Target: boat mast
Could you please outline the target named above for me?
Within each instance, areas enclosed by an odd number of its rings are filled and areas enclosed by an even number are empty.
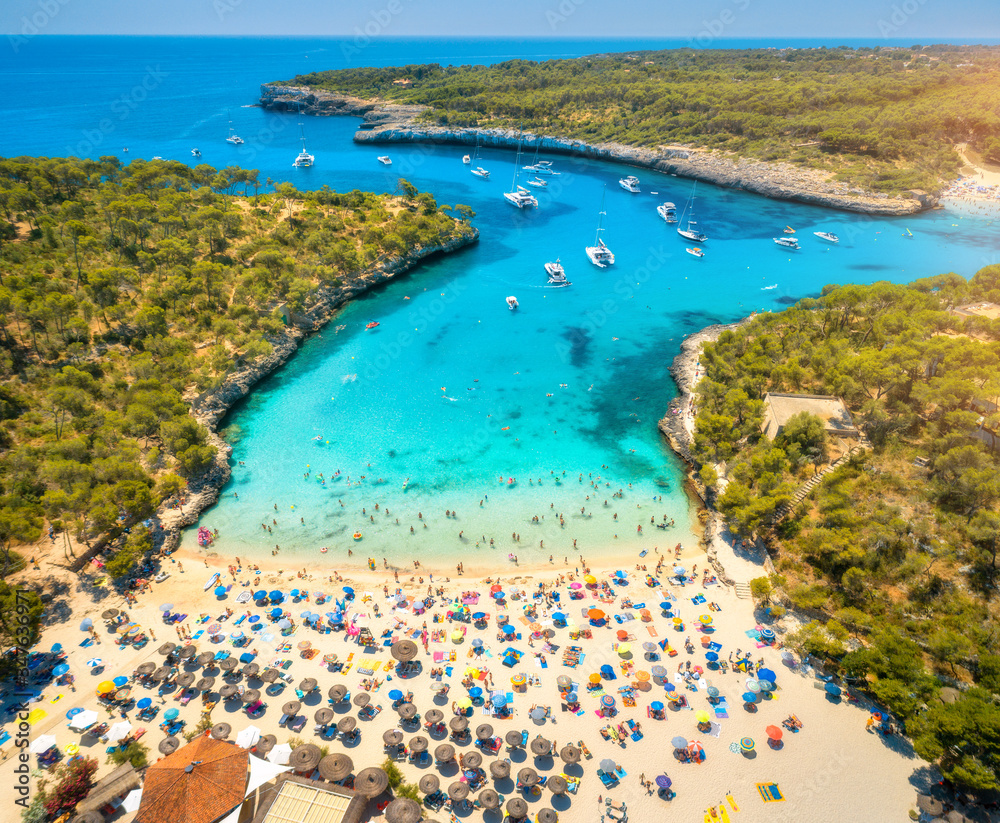
[[[602,193],[602,198],[601,207],[599,213],[599,217],[595,240],[595,246],[600,246],[600,236],[603,229],[603,217],[606,213],[605,210],[606,188],[606,183]]]

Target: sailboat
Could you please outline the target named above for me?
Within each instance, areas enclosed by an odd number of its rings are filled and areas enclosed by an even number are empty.
[[[585,248],[586,253],[591,262],[602,269],[609,265],[613,265],[615,260],[614,255],[606,245],[601,237],[603,229],[603,218],[605,214],[606,185],[605,187],[602,196],[601,208],[599,212],[598,226],[596,232],[595,245]]]
[[[489,179],[490,175],[490,172],[482,167],[483,166],[477,164],[476,167],[471,170],[471,173],[482,179]],[[477,134],[477,139],[476,148],[473,156],[469,162],[474,163],[479,160],[480,146],[480,140]]]
[[[510,203],[520,209],[528,207],[538,207],[538,200],[525,188],[517,184],[521,154],[521,140],[519,136],[517,153],[514,168],[514,173],[511,190],[503,194],[504,198]]]
[[[692,190],[692,194],[685,208],[682,220],[687,216],[686,229],[678,227],[677,232],[683,238],[698,243],[703,243],[707,241],[707,237],[696,228],[697,224],[693,218],[696,183],[695,183]]]
[[[302,123],[300,123],[300,134],[302,146],[302,149],[296,158],[293,163],[293,167],[312,167],[314,160],[314,156],[306,151],[304,132]]]
[[[230,117],[229,124],[229,135],[226,139],[226,143],[227,142],[234,145],[240,145],[244,143],[243,139],[238,136],[232,126],[232,122]]]

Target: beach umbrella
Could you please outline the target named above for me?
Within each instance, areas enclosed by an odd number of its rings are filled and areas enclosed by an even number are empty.
[[[389,784],[388,777],[382,769],[377,767],[370,767],[364,769],[356,775],[354,785],[354,791],[370,799],[377,796],[386,790]]]
[[[620,656],[628,656],[631,652],[631,643],[620,643],[618,647],[617,652]]]
[[[676,736],[671,740],[671,744],[677,749],[682,749],[687,747],[687,739],[681,736]]]
[[[56,745],[57,742],[55,737],[51,735],[42,735],[32,741],[29,747],[29,752],[35,754],[43,754],[51,748]]]
[[[825,691],[832,696],[840,696],[842,693],[842,689],[838,686],[831,682],[827,682],[824,687]]]
[[[409,747],[412,752],[420,753],[428,750],[429,742],[427,738],[423,736],[416,736],[409,741]]]
[[[669,601],[664,601],[659,604],[661,609],[668,612],[672,610],[673,604]]]
[[[434,753],[435,759],[443,763],[450,761],[454,758],[455,750],[450,744],[442,744],[437,747]]]
[[[708,652],[704,655],[709,662],[717,662],[719,655],[715,652]]]
[[[461,801],[468,797],[469,792],[469,788],[467,783],[456,781],[449,786],[448,793],[449,798],[454,801]]]
[[[470,698],[477,698],[481,696],[483,692],[481,687],[475,686],[471,686],[468,691]]]
[[[215,596],[219,597],[224,596],[227,592],[227,587],[220,585],[215,588],[214,591]]]
[[[439,790],[440,782],[438,776],[431,773],[421,777],[418,783],[419,790],[425,794],[430,794]]]
[[[494,780],[501,780],[507,778],[510,773],[510,762],[506,760],[492,761],[489,768],[491,776]]]
[[[319,769],[320,777],[326,780],[333,781],[337,781],[345,779],[353,770],[353,762],[346,754],[340,753],[335,753],[322,758],[319,764]]]
[[[705,710],[700,710],[695,713],[695,718],[698,723],[706,723],[710,722],[710,718],[708,712]]]
[[[236,739],[235,744],[241,748],[248,749],[255,745],[261,737],[261,729],[251,725],[245,728],[238,733]]]
[[[595,609],[590,609],[587,613],[588,618],[591,620],[598,621],[604,619],[605,614],[602,610],[594,608]]]
[[[523,737],[521,733],[515,730],[509,730],[505,736],[505,741],[508,746],[513,747],[521,747]]]
[[[661,678],[665,677],[667,673],[665,667],[658,665],[651,668],[652,676],[655,678]]]
[[[93,724],[98,720],[98,714],[95,710],[85,709],[74,715],[69,724],[69,728],[78,731],[84,730]]]
[[[560,775],[550,775],[545,785],[555,794],[560,795],[566,793],[568,786],[567,780]]]
[[[397,689],[392,689],[388,694],[389,698],[394,701],[400,700],[403,698],[403,694],[401,690]]]
[[[306,773],[313,771],[317,767],[323,756],[322,752],[319,747],[311,743],[297,745],[293,750],[288,761],[295,771]]]
[[[752,738],[747,737],[743,737],[740,741],[740,748],[741,752],[746,753],[753,751],[755,744]]]
[[[398,707],[397,712],[402,720],[407,721],[414,719],[417,713],[416,707],[411,703],[403,703]]]
[[[752,678],[747,678],[745,682],[745,686],[748,691],[756,693],[760,691],[760,684],[756,679]]]
[[[177,718],[179,714],[179,709],[175,708],[170,708],[165,711],[163,716],[165,720],[172,720]]]
[[[481,766],[482,760],[482,755],[475,751],[471,751],[464,755],[462,759],[462,765],[463,769],[477,769]]]
[[[161,754],[170,755],[179,748],[181,744],[179,739],[175,736],[171,736],[163,739],[158,746],[158,750]]]
[[[489,724],[481,724],[476,728],[475,733],[476,739],[481,741],[491,739],[493,736],[493,727]]]
[[[81,622],[80,627],[80,631],[89,631],[93,626],[93,620],[88,617]]]
[[[148,697],[145,697],[138,700],[135,706],[140,709],[145,709],[152,705],[152,699]]]
[[[492,697],[493,706],[497,708],[501,708],[505,706],[507,702],[506,695],[500,694]]]
[[[558,688],[563,689],[569,689],[572,685],[572,679],[567,675],[559,675],[556,680]]]
[[[465,731],[468,727],[468,721],[466,717],[462,716],[455,716],[449,722],[449,726],[452,731],[458,733]]]
[[[770,681],[760,680],[759,683],[762,692],[770,692],[776,688],[776,684]]]
[[[919,809],[929,815],[941,815],[944,811],[944,806],[942,802],[926,794],[918,794],[916,804]]]
[[[512,626],[508,624],[504,626],[503,631],[504,635],[509,637],[513,637],[516,633],[516,629]]]
[[[216,739],[221,740],[226,740],[229,736],[231,734],[232,728],[230,724],[225,722],[221,722],[214,725],[211,730],[211,736]]]
[[[244,692],[242,699],[244,703],[249,704],[259,701],[261,697],[261,692],[256,689],[249,689]]]
[[[533,768],[526,767],[518,771],[517,780],[518,784],[530,788],[538,783],[539,777],[537,773]]]
[[[267,598],[267,592],[263,590],[259,590],[252,593],[252,597],[255,601],[258,600],[263,600]]]
[[[225,672],[229,672],[235,669],[238,665],[238,660],[233,657],[228,657],[218,661],[218,667]]]
[[[546,710],[541,707],[537,706],[530,711],[530,715],[531,719],[536,720],[543,720],[546,716]]]
[[[421,806],[415,801],[406,797],[397,797],[390,802],[386,808],[384,814],[385,823],[417,823],[421,820],[422,814]]]
[[[539,810],[536,816],[536,823],[557,823],[558,819],[557,813],[552,808],[544,808]],[[556,776],[558,780],[565,782],[563,778]]]
[[[116,687],[113,681],[107,680],[99,683],[96,690],[98,694],[107,694],[115,691]]]
[[[500,799],[496,791],[490,788],[486,788],[481,791],[477,798],[480,805],[485,809],[492,810],[499,807]]]
[[[186,660],[195,657],[197,653],[197,648],[193,645],[186,645],[177,653],[180,658]]]
[[[545,756],[550,754],[552,745],[550,741],[540,736],[538,736],[530,742],[530,751],[536,756]]]
[[[279,676],[279,671],[272,668],[265,669],[258,678],[264,682],[271,683],[275,681]]]
[[[642,646],[643,650],[649,653],[653,653],[657,651],[658,647],[656,643],[649,641],[643,642]]]
[[[118,616],[120,613],[118,609],[111,608],[111,609],[106,610],[101,614],[101,618],[105,620],[110,620]]]
[[[114,697],[114,699],[119,702],[127,700],[130,694],[131,689],[127,687],[116,690]]]
[[[671,779],[665,775],[660,775],[655,778],[655,782],[657,786],[661,789],[668,789],[671,787],[672,783]]]
[[[167,679],[171,673],[171,669],[165,666],[161,666],[154,671],[150,677],[151,680],[155,682],[160,682]]]
[[[760,633],[761,637],[764,641],[769,642],[773,641],[775,637],[774,631],[769,628],[763,628]]]
[[[349,715],[340,719],[337,724],[337,731],[342,734],[349,734],[354,730],[357,724],[357,721],[355,717]]]
[[[321,707],[315,712],[314,717],[315,722],[320,725],[325,726],[331,722],[335,716],[333,710],[328,707]]]
[[[774,725],[770,725],[766,727],[765,732],[770,739],[775,740],[780,740],[783,735],[782,729]]]
[[[702,744],[698,741],[692,741],[694,740],[688,742],[688,750],[693,754],[691,755],[696,755],[703,752]]]
[[[282,600],[284,596],[279,590],[274,590],[268,593],[267,598],[268,599],[276,602]]]
[[[70,668],[68,664],[63,663],[53,667],[52,674],[58,677],[63,675],[69,672]]]
[[[202,666],[206,666],[214,661],[214,653],[210,651],[206,651],[197,655],[195,659],[195,664]]]
[[[617,765],[615,761],[610,759],[601,759],[599,766],[601,770],[606,773],[612,773],[616,771]],[[685,744],[686,746],[686,739]]]
[[[132,727],[131,723],[127,721],[120,721],[110,727],[106,734],[108,741],[116,743],[131,733]]]
[[[206,630],[209,635],[217,635],[221,630],[221,624],[217,623],[212,623]]]
[[[220,695],[223,699],[227,699],[237,694],[238,692],[238,687],[233,684],[224,684],[219,691]]]
[[[211,690],[214,686],[215,682],[215,677],[203,677],[195,683],[195,689],[202,692]]]
[[[315,690],[318,684],[315,678],[308,677],[301,680],[298,687],[305,695]]]
[[[277,743],[277,738],[273,735],[270,734],[261,736],[254,746],[254,750],[259,754],[265,754],[273,750],[273,749]]]
[[[676,576],[683,576],[686,572],[685,568],[676,565],[673,569],[673,574]]]
[[[606,708],[613,708],[615,704],[615,700],[613,696],[609,695],[604,695],[601,699],[601,705]]]
[[[574,582],[570,584],[570,589],[575,590],[579,590],[583,585],[577,582]]]
[[[721,694],[718,688],[713,686],[709,686],[707,690],[708,697],[715,698]]]
[[[650,678],[650,674],[644,670],[640,670],[636,672],[636,679],[641,682],[647,682]]]
[[[562,748],[559,753],[560,758],[566,763],[569,764],[579,762],[581,754],[581,750],[575,746],[567,745]]]
[[[345,686],[341,684],[337,684],[328,689],[328,696],[335,704],[343,701],[347,694],[347,690]]]
[[[663,703],[659,701],[654,701],[650,704],[650,708],[654,711],[663,711],[664,707]]]
[[[527,803],[521,797],[515,797],[507,801],[506,808],[511,818],[522,818],[526,816],[528,811]]]
[[[164,603],[157,608],[162,612],[167,613],[165,612],[169,612],[174,609],[174,604],[170,603]]]
[[[188,672],[184,672],[177,677],[175,683],[181,688],[186,688],[191,685],[195,679],[195,674]]]
[[[437,724],[443,721],[443,713],[437,709],[431,709],[426,712],[424,716],[426,721],[431,724]]]
[[[754,703],[757,698],[756,694],[748,691],[743,693],[742,696],[743,701],[747,703]]]
[[[403,741],[403,734],[397,729],[389,729],[384,732],[382,738],[385,745],[390,746],[397,746]]]
[[[301,702],[297,700],[286,702],[282,707],[283,714],[292,715],[297,715],[297,714],[301,708]]]
[[[776,676],[775,672],[766,668],[758,669],[757,674],[757,679],[760,681],[768,681],[773,683],[776,682]]]
[[[711,625],[713,621],[712,616],[706,613],[699,616],[699,622],[703,625]]]

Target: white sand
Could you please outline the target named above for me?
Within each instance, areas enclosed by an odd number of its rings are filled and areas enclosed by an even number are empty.
[[[532,810],[552,805],[566,822],[597,820],[599,795],[627,803],[631,820],[700,819],[731,790],[743,810],[732,820],[754,821],[831,819],[856,821],[902,819],[915,798],[910,776],[925,766],[898,737],[888,741],[865,731],[866,710],[850,704],[831,704],[812,676],[783,667],[778,649],[757,649],[744,632],[756,624],[751,603],[716,585],[704,592],[721,606],[711,638],[723,645],[722,659],[737,648],[749,649],[778,674],[777,700],[764,702],[753,715],[745,711],[741,700],[745,675],[709,673],[709,681],[727,695],[730,708],[718,738],[697,732],[693,711],[668,711],[664,722],[646,719],[646,705],[664,695],[662,687],[636,693],[637,707],[624,710],[615,690],[624,683],[612,645],[618,628],[635,633],[635,668],[649,670],[653,664],[642,659],[641,643],[651,638],[640,620],[593,629],[593,640],[571,641],[584,647],[586,659],[576,670],[562,666],[561,651],[547,656],[548,668],[539,668],[528,644],[526,627],[516,620],[525,601],[510,601],[507,609],[524,638],[513,645],[526,653],[517,670],[502,667],[494,620],[484,632],[470,626],[463,644],[430,643],[430,651],[457,652],[449,700],[434,702],[430,688],[431,656],[419,653],[425,670],[415,678],[385,682],[372,698],[384,708],[373,722],[360,722],[361,744],[346,749],[357,770],[383,761],[382,732],[397,725],[388,692],[395,687],[415,692],[414,702],[422,713],[438,704],[449,719],[450,701],[465,695],[461,682],[472,637],[482,637],[493,656],[485,661],[497,687],[507,689],[515,670],[540,677],[541,685],[516,694],[512,720],[487,719],[477,707],[469,718],[470,728],[489,721],[499,736],[513,728],[543,735],[561,745],[584,740],[594,759],[581,761],[582,784],[577,794],[555,799],[546,789],[538,799],[528,798]],[[77,692],[49,687],[39,703],[50,715],[35,726],[33,735],[53,733],[62,747],[81,738],[67,728],[66,712],[75,706],[96,708],[95,684],[119,674],[129,675],[143,660],[161,661],[156,649],[164,641],[177,639],[173,629],[162,624],[157,605],[170,601],[195,619],[202,610],[217,618],[228,605],[242,613],[234,601],[239,583],[224,602],[202,591],[210,571],[189,561],[182,574],[169,561],[174,574],[127,611],[133,619],[154,630],[158,639],[139,652],[118,649],[102,628],[103,645],[80,649],[79,621],[89,614],[101,628],[100,612],[124,605],[112,595],[95,604],[83,591],[73,596],[65,623],[47,630],[40,648],[62,641],[77,679]],[[364,676],[352,670],[346,677],[329,673],[320,662],[324,652],[390,660],[387,647],[370,656],[339,633],[326,636],[300,626],[290,638],[293,682],[280,696],[269,698],[265,717],[252,723],[283,742],[292,734],[277,727],[283,702],[294,698],[294,687],[303,676],[317,677],[320,688],[303,709],[308,721],[300,736],[312,740],[313,715],[333,683],[342,682],[356,695]],[[689,598],[701,591],[700,585],[664,588],[678,596],[680,614],[688,621],[685,633],[674,632],[657,607],[662,589],[647,588],[632,566],[630,586],[616,588],[617,593],[651,605],[658,639],[668,638],[680,654],[662,663],[673,673],[679,660],[705,666],[704,651],[692,623],[707,607],[692,605]],[[586,678],[604,663],[613,664],[620,677],[607,685],[621,710],[617,720],[633,717],[641,722],[645,738],[622,746],[603,740],[598,730],[605,724],[594,714],[600,700],[585,693]],[[762,573],[754,558],[737,557],[727,544],[717,550],[729,576],[742,583]],[[677,734],[702,741],[708,757],[699,765],[675,762],[669,740]],[[562,711],[555,680],[565,672],[581,685],[582,717]],[[769,749],[764,730],[794,712],[805,725],[797,734],[785,733],[782,750]],[[261,588],[307,588],[335,593],[340,586],[264,573]],[[608,792],[595,776],[600,759],[612,758],[629,773],[621,785]],[[640,772],[649,779],[666,772],[678,796],[668,804],[639,787]],[[349,578],[359,593],[370,588],[385,614],[381,574],[356,573]],[[234,735],[251,723],[244,713],[220,701],[211,719],[232,723]],[[580,626],[587,626],[580,605],[619,611],[618,607],[595,600],[567,601],[563,586],[563,607]],[[178,705],[169,694],[157,722],[133,724],[148,729],[144,739],[155,761],[163,709]],[[525,763],[548,775],[561,770],[561,761],[538,761],[521,751],[512,758],[515,770]],[[759,782],[776,782],[787,801],[763,804],[754,785]],[[554,578],[552,567],[521,572],[523,589]],[[1,763],[0,792],[8,800],[16,757]],[[745,735],[757,742],[756,756],[750,760],[728,747]],[[554,718],[537,725],[527,717],[532,703],[551,706]],[[445,584],[450,593],[489,586],[482,580],[464,578]],[[294,645],[306,638],[322,651],[312,660],[303,660]],[[180,711],[190,727],[199,721],[201,701],[196,699]],[[100,674],[92,675],[82,662],[96,654],[108,663]],[[708,707],[705,692],[683,691],[695,710]],[[325,612],[330,608],[303,602],[288,606],[294,618],[307,609]],[[100,758],[102,775],[108,772],[102,743],[83,750]],[[257,642],[261,667],[277,656],[271,648]],[[423,770],[401,763],[406,778],[416,782]],[[384,616],[371,622],[376,638],[391,621]],[[568,642],[567,629],[558,629],[553,642],[562,647]],[[508,780],[496,788],[508,798],[517,794]],[[483,595],[479,605],[492,616],[497,609]],[[690,658],[682,644],[688,634],[696,645]],[[455,774],[454,767],[440,774],[445,789]],[[427,586],[406,585],[405,592],[424,595]],[[425,617],[409,616],[408,627],[420,628]],[[203,638],[195,643],[200,650],[217,648]],[[703,555],[683,561],[698,564],[700,577]],[[342,744],[317,742],[339,752]],[[478,821],[482,811],[461,815]],[[157,693],[136,688],[138,697]],[[430,818],[448,819],[443,810]],[[473,749],[470,741],[458,751]]]

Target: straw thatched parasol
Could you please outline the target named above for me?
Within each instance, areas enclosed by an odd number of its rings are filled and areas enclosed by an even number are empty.
[[[150,661],[148,661],[139,665],[136,671],[139,676],[146,676],[152,673],[157,668],[156,664]]]
[[[565,794],[568,788],[568,784],[565,778],[560,775],[551,775],[546,782],[546,785],[553,793],[558,795]]]
[[[493,737],[493,727],[489,724],[485,723],[477,726],[475,733],[476,739],[481,741],[489,739]]]
[[[919,809],[929,815],[939,815],[943,813],[944,809],[943,803],[936,799],[926,794],[918,794],[916,804]]]
[[[449,724],[450,729],[456,733],[465,731],[468,727],[468,719],[462,716],[457,716],[452,718]]]
[[[417,708],[411,703],[403,703],[396,709],[401,719],[406,720],[411,720],[417,715]]]
[[[347,694],[347,688],[341,684],[337,684],[328,689],[328,696],[335,704],[343,701]]]
[[[455,752],[454,747],[449,744],[442,744],[437,747],[434,753],[435,759],[441,762],[446,762],[450,761],[454,758]]]
[[[353,731],[357,725],[357,721],[355,717],[349,715],[340,719],[337,725],[337,731],[343,734],[347,734]]]
[[[225,722],[221,722],[214,725],[211,730],[211,736],[218,740],[224,740],[228,738],[232,730],[231,724]]]
[[[418,655],[418,646],[411,640],[402,640],[392,645],[391,650],[392,657],[401,662],[406,663],[411,661]]]
[[[430,709],[425,713],[424,718],[427,723],[433,724],[437,724],[441,723],[444,717],[443,713],[437,709]]]
[[[158,650],[158,653],[165,656],[172,654],[175,650],[179,648],[176,644],[168,642],[160,646]]]
[[[510,763],[505,760],[492,761],[489,768],[491,776],[496,780],[500,780],[509,777],[510,771]]]
[[[319,773],[322,778],[329,781],[337,781],[345,779],[353,770],[353,762],[346,754],[336,753],[322,758],[319,764]]]
[[[460,781],[456,781],[449,786],[448,793],[449,798],[454,801],[461,801],[468,797],[469,791],[468,784]]]
[[[268,734],[259,738],[253,749],[259,754],[265,754],[273,749],[277,742],[275,735]]]
[[[185,645],[177,654],[177,656],[186,660],[193,658],[197,655],[197,648],[193,645]]]
[[[423,736],[417,736],[409,740],[409,747],[412,752],[420,753],[428,750],[429,742],[427,738]]]
[[[528,809],[527,804],[521,797],[515,797],[508,800],[506,807],[507,811],[512,818],[522,818],[526,816]]]
[[[290,715],[297,715],[301,707],[301,702],[296,700],[286,702],[282,707],[283,714]]]
[[[296,746],[293,750],[290,756],[289,763],[296,772],[310,772],[316,768],[320,762],[323,756],[322,752],[319,747],[311,743],[307,743]]]
[[[315,678],[304,678],[300,683],[298,688],[306,695],[316,689],[318,684]]]
[[[264,682],[271,683],[275,681],[279,676],[279,672],[275,669],[269,668],[265,669],[258,678]]]
[[[368,705],[370,701],[370,697],[369,693],[365,692],[359,692],[353,699],[353,704],[357,707],[364,707]]]
[[[163,739],[158,746],[158,751],[162,754],[167,755],[171,754],[179,748],[181,744],[180,740],[176,736],[171,736]]]
[[[154,671],[149,678],[155,682],[159,682],[165,680],[170,676],[171,670],[169,667],[161,666]]]
[[[196,656],[195,663],[203,667],[214,661],[214,653],[210,651],[205,651]]]
[[[426,794],[430,794],[438,790],[440,784],[437,775],[433,774],[427,774],[420,778],[418,785],[419,790]]]
[[[317,724],[324,726],[328,725],[333,719],[335,715],[332,709],[328,707],[321,707],[314,713],[314,719]]]
[[[399,797],[391,801],[385,810],[384,814],[386,823],[417,823],[421,820],[422,814],[421,806],[415,801],[406,797]]]
[[[530,742],[530,749],[533,754],[537,756],[542,756],[550,754],[551,750],[551,742],[540,736]]]
[[[480,753],[475,751],[471,751],[463,755],[462,760],[462,768],[476,769],[482,765],[482,757]]]
[[[385,745],[394,746],[399,745],[403,739],[403,735],[398,729],[388,729],[383,734],[383,741]]]
[[[195,684],[195,689],[199,691],[209,691],[214,687],[215,681],[215,677],[201,677]]]
[[[575,746],[567,745],[560,750],[559,754],[561,759],[566,763],[570,764],[579,762],[581,755],[581,750]]]
[[[195,680],[195,675],[190,672],[182,672],[176,679],[176,685],[181,688],[186,688],[192,685]]]
[[[233,670],[238,666],[238,658],[230,657],[218,661],[219,668],[226,672],[229,672]]]
[[[259,664],[251,662],[246,664],[241,671],[244,676],[248,678],[255,677],[259,673],[260,669]]]
[[[492,810],[498,808],[500,801],[499,796],[495,790],[487,788],[482,790],[478,796],[478,801],[485,809]]]
[[[557,823],[558,817],[557,813],[552,808],[542,808],[537,814],[536,819],[536,823]]]
[[[120,612],[118,609],[111,608],[106,610],[102,613],[101,618],[105,620],[110,620],[118,616]]]
[[[505,739],[506,744],[511,747],[520,747],[522,744],[523,737],[521,733],[515,730],[506,732]]]
[[[536,785],[539,779],[538,773],[532,767],[526,767],[519,770],[517,777],[517,782],[521,785],[528,787]]]
[[[233,684],[224,684],[219,691],[220,695],[223,699],[227,699],[237,694],[238,692],[238,687]]]
[[[261,692],[256,689],[250,689],[245,691],[242,697],[243,702],[249,704],[260,700]]]
[[[374,767],[370,767],[363,770],[356,775],[354,783],[354,788],[355,792],[369,798],[373,798],[385,791],[388,786],[388,775],[380,768]]]

